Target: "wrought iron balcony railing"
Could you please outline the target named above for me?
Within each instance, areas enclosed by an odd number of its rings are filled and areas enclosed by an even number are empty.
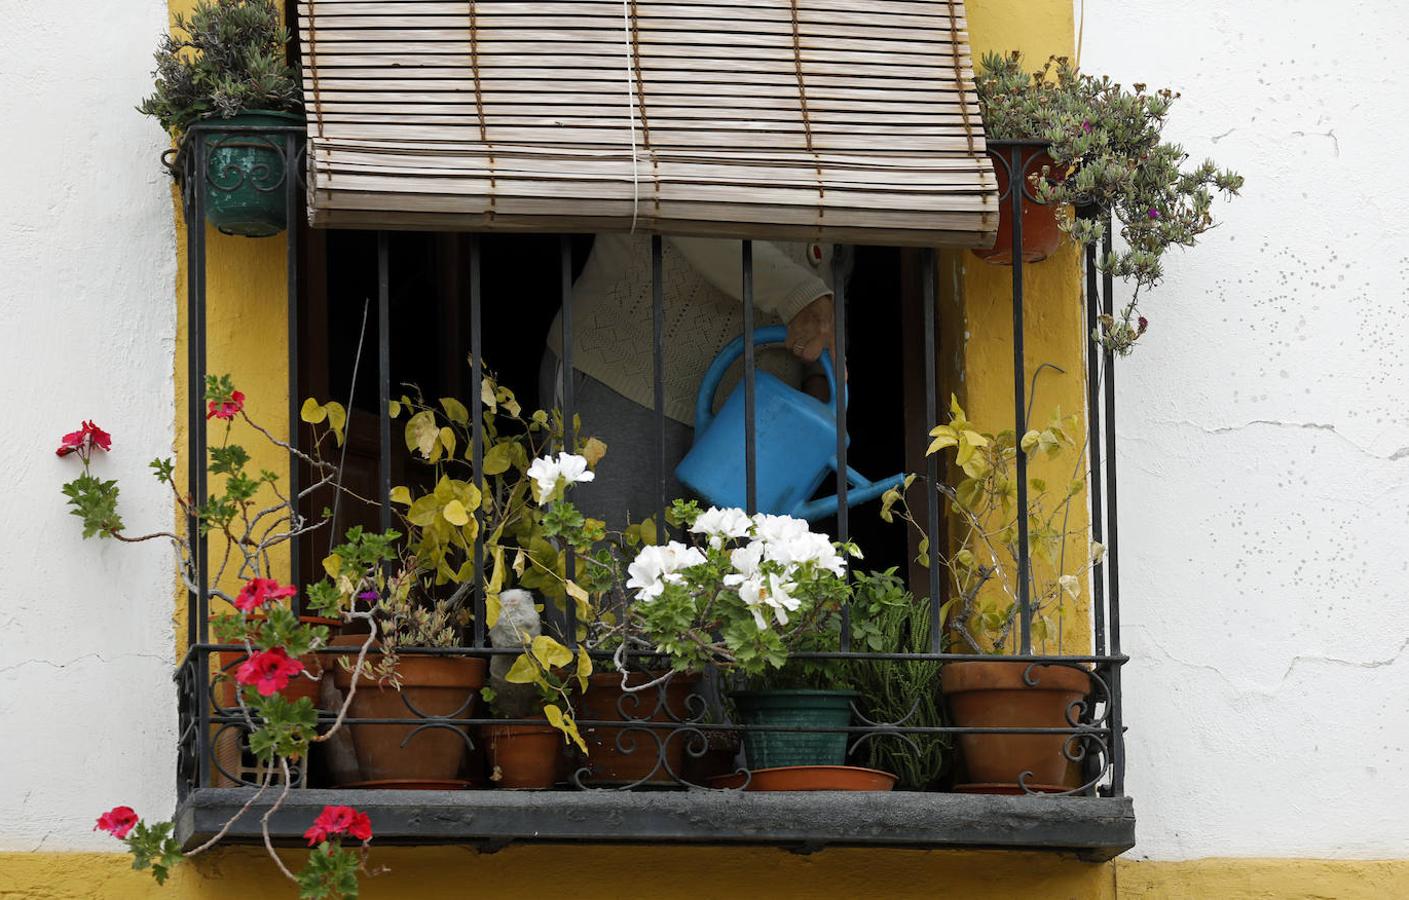
[[[1133,815],[1124,787],[1118,564],[1113,356],[1090,336],[1113,305],[1111,277],[1099,278],[1093,249],[1086,255],[1087,397],[1086,461],[1091,538],[1108,546],[1105,562],[1091,570],[1091,652],[1049,656],[1035,651],[1028,600],[1030,557],[1018,556],[1018,662],[1030,683],[1040,677],[1039,665],[1071,669],[1088,679],[1089,687],[1062,727],[971,727],[871,721],[858,713],[849,724],[819,729],[845,735],[851,749],[866,741],[1013,733],[1063,736],[1063,753],[1082,777],[1056,796],[1023,783],[1023,796],[990,796],[932,792],[775,794],[746,791],[752,773],[744,766],[732,787],[693,782],[682,761],[705,756],[713,736],[761,730],[807,732],[815,727],[749,725],[726,720],[699,698],[680,704],[661,683],[648,701],[624,694],[613,715],[578,718],[583,731],[601,729],[623,754],[645,756],[629,778],[605,788],[593,780],[591,759],[572,767],[555,792],[538,793],[480,790],[361,790],[353,801],[345,789],[322,788],[316,767],[293,775],[301,785],[270,820],[275,835],[294,839],[315,809],[337,797],[373,813],[381,840],[492,845],[514,840],[611,840],[775,843],[799,847],[839,845],[1058,847],[1108,857],[1133,845]],[[181,186],[186,221],[189,459],[207,458],[207,423],[203,398],[208,346],[206,214],[214,197],[250,190],[283,198],[287,232],[289,433],[300,434],[300,253],[305,135],[301,126],[251,129],[210,122],[193,127],[173,165]],[[253,783],[242,763],[244,716],[220,701],[219,660],[243,648],[212,641],[209,550],[203,538],[195,562],[197,589],[189,594],[185,656],[176,673],[180,710],[178,833],[191,843],[216,831],[244,804]],[[392,370],[390,343],[398,318],[389,293],[389,235],[377,236],[378,293],[376,297],[380,524],[392,528]],[[1012,204],[1013,427],[1019,436],[1027,430],[1021,206],[1027,179],[1017,177],[1001,202]],[[839,650],[800,656],[868,664],[920,661],[944,664],[992,657],[945,651],[940,603],[931,603],[930,648],[917,653],[870,653],[854,647],[844,618]],[[421,723],[406,740],[452,731],[472,746],[481,728],[505,723],[482,714],[472,694],[453,712],[432,716],[403,697],[407,712]],[[480,241],[471,236],[466,302],[471,385],[482,383],[482,307]],[[485,584],[475,584],[471,600],[473,619],[462,648],[408,648],[402,653],[487,658],[520,650],[491,647],[485,626]],[[654,412],[660,436],[664,419],[662,241],[653,239]],[[935,251],[921,253],[924,372],[937,371]],[[838,426],[836,539],[849,540],[845,391],[833,397]],[[754,412],[756,361],[750,345],[745,352],[747,495],[751,509],[757,494]],[[571,243],[562,238],[562,372],[573,370]],[[219,150],[252,142],[274,151],[280,164],[251,168],[222,165]],[[664,438],[642,472],[657,489],[658,509],[667,508]],[[742,278],[745,334],[753,330],[751,252],[746,242]],[[835,279],[835,340],[847,347],[845,278]],[[928,596],[943,596],[939,540],[928,545]],[[472,403],[473,470],[483,462],[481,404]],[[999,164],[1022,171],[1024,144],[995,145]],[[923,387],[926,423],[938,423],[941,412],[933,376]],[[354,728],[407,728],[405,717],[349,719]],[[1017,453],[1016,507],[1027,509],[1026,454]],[[189,466],[191,496],[208,496],[206,466]],[[258,814],[248,814],[228,832],[236,839],[258,836]],[[563,420],[572,429],[574,402],[571,377],[561,383]],[[930,535],[940,534],[941,503],[925,504]],[[303,583],[298,546],[290,553],[292,582]],[[941,464],[930,455],[924,478],[937,485]],[[1027,517],[1017,516],[1018,546],[1028,547]],[[575,635],[573,605],[568,603],[564,635]],[[483,571],[483,535],[474,550],[475,571]],[[299,492],[299,465],[290,464],[291,492]]]

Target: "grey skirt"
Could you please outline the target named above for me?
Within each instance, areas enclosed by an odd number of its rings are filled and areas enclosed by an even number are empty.
[[[574,370],[572,386],[575,414],[580,418],[583,436],[595,436],[607,444],[607,453],[597,467],[595,481],[574,486],[569,497],[584,515],[605,521],[609,530],[617,531],[653,516],[659,524],[663,501],[666,507],[675,499],[690,496],[674,476],[674,470],[693,442],[693,428],[666,417],[664,437],[664,488],[662,492],[655,410],[636,404],[590,376]],[[540,368],[539,387],[540,404],[548,409],[561,407],[561,374],[558,356],[549,348],[544,354]]]

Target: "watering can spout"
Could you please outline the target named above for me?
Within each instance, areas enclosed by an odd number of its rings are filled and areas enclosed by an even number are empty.
[[[837,423],[834,408],[788,385],[766,371],[755,375],[755,424],[757,507],[760,512],[814,519],[837,514],[841,500],[836,495],[810,500],[829,474],[837,473]],[[704,376],[697,400],[694,445],[675,471],[678,479],[705,500],[718,507],[746,506],[744,386],[736,387],[716,415],[713,411],[713,399],[728,369],[744,353],[744,335],[724,347]],[[873,500],[903,482],[903,474],[873,482],[847,467],[847,507]],[[779,325],[756,330],[751,337],[756,345],[786,343],[786,329]],[[839,388],[829,355],[823,354],[820,361],[834,398]]]

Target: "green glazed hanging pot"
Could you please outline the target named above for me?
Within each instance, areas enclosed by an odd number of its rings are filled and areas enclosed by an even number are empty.
[[[206,132],[206,159],[205,212],[207,220],[223,233],[251,237],[268,237],[282,232],[287,226],[287,183],[285,153],[286,138],[284,132],[222,132],[214,130]],[[241,113],[227,119],[212,120],[214,125],[279,127],[304,123],[302,115],[286,112],[255,110]]]

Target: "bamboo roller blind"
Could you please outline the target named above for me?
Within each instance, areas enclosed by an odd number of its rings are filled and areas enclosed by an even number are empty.
[[[462,230],[612,231],[903,244],[990,245],[997,220],[996,188],[974,92],[963,2],[944,0],[302,0],[298,9],[308,113],[310,220],[318,226]]]

